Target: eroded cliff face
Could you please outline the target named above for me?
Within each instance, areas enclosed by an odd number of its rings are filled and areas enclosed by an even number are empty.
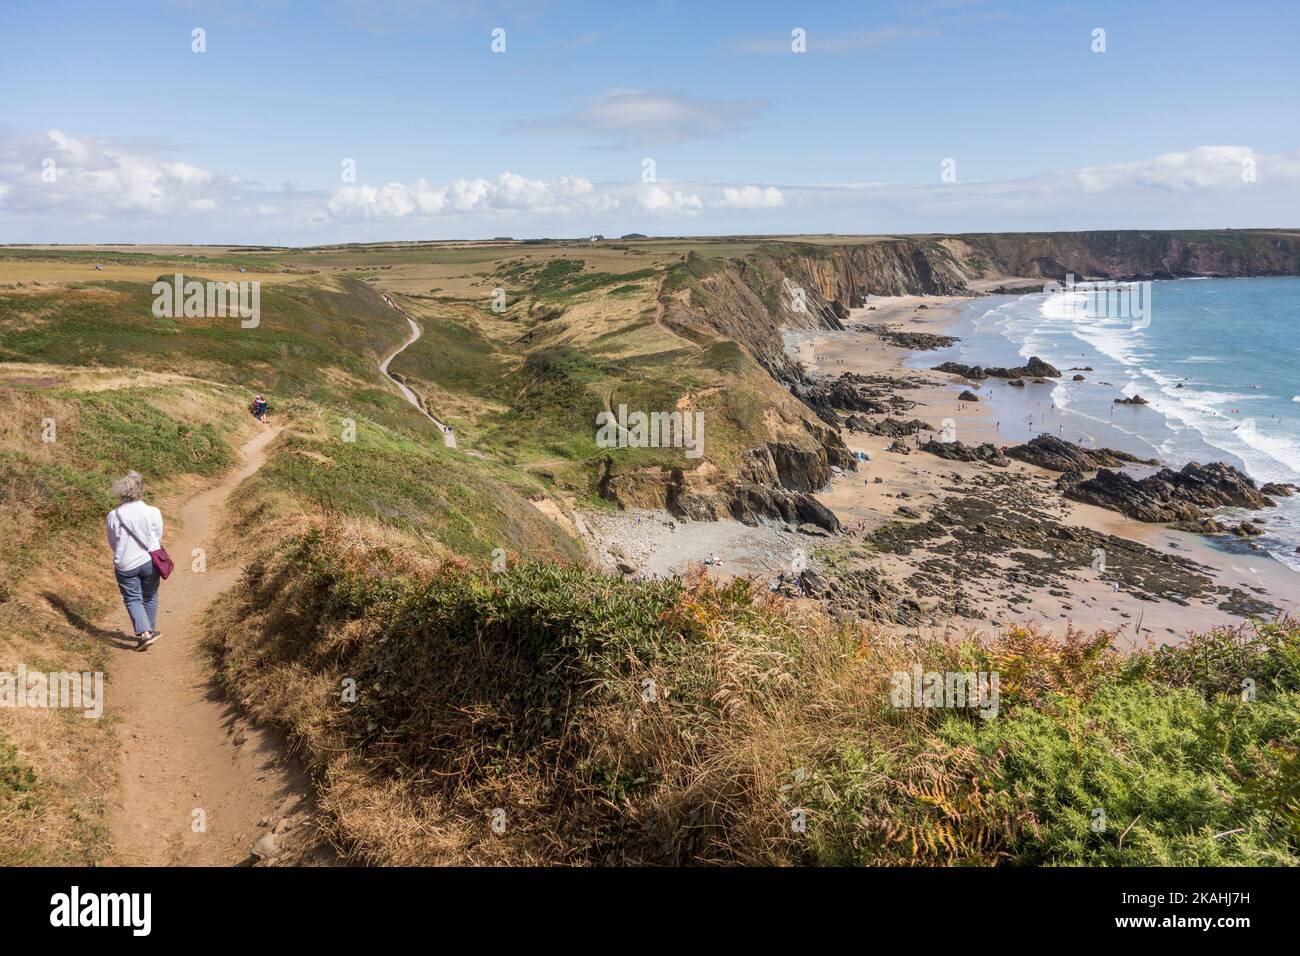
[[[1107,231],[1066,233],[968,234],[938,240],[974,279],[1013,276],[1061,280],[1066,274],[1116,279],[1155,279],[1197,276],[1236,277],[1300,274],[1300,230],[1206,230],[1202,231]]]
[[[936,240],[890,239],[854,245],[775,244],[743,258],[731,260],[706,259],[693,253],[666,285],[662,299],[664,323],[689,339],[714,332],[739,343],[774,376],[787,384],[799,377],[784,351],[781,332],[788,329],[841,329],[850,308],[858,306],[866,295],[959,294],[968,290],[968,275],[954,254]]]
[[[993,234],[882,238],[839,244],[774,242],[738,259],[712,259],[693,253],[670,272],[660,293],[661,322],[681,336],[703,345],[726,339],[737,343],[790,394],[790,403],[779,401],[782,425],[724,470],[712,465],[688,471],[622,471],[607,461],[600,479],[601,493],[624,504],[665,508],[684,517],[713,520],[729,516],[745,521],[778,520],[837,528],[834,516],[810,496],[830,481],[832,467],[855,467],[838,431],[839,417],[834,403],[820,400],[827,388],[811,382],[785,352],[783,334],[789,330],[842,329],[850,308],[860,305],[866,295],[972,294],[972,284],[1003,280],[1063,280],[1069,273],[1078,278],[1143,279],[1210,276],[1300,275],[1300,230],[1224,230]]]
[[[773,520],[795,526],[809,522],[832,532],[840,529],[837,517],[813,498],[813,493],[829,484],[835,467],[852,470],[857,466],[836,430],[822,422],[792,396],[779,395],[766,423],[767,439],[743,451],[725,470],[706,457],[694,468],[628,467],[608,457],[602,462],[597,487],[601,496],[626,508],[661,508],[680,518],[709,521],[731,518],[751,525]]]
[[[690,339],[717,334],[738,342],[777,379],[790,386],[800,375],[783,350],[782,331],[789,329],[840,329],[849,311],[868,295],[941,294],[972,293],[971,283],[1021,279],[1061,280],[1071,273],[1077,278],[1145,279],[1196,276],[1300,275],[1300,230],[1218,230],[992,234],[871,239],[849,244],[774,243],[740,259],[709,259],[693,254],[674,271],[661,296],[664,323]]]

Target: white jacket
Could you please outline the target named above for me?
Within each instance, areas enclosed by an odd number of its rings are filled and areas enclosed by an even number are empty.
[[[115,568],[119,571],[129,571],[151,560],[149,552],[160,548],[164,529],[163,519],[160,510],[139,500],[122,505],[108,514],[105,522],[109,547],[113,551]],[[125,528],[124,523],[148,548],[142,548]]]

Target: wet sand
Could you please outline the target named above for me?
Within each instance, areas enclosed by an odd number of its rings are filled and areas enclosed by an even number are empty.
[[[866,308],[852,310],[849,331],[791,334],[787,339],[788,351],[811,372],[837,376],[845,372],[921,377],[935,384],[898,393],[919,403],[902,417],[919,418],[941,430],[946,422],[954,437],[968,445],[988,442],[1001,446],[1019,442],[999,430],[999,415],[1010,407],[1022,409],[1037,400],[1043,403],[1039,431],[1052,433],[1051,384],[1030,384],[1008,403],[998,401],[998,390],[1015,388],[995,379],[974,384],[945,373],[915,371],[914,351],[892,345],[857,326],[887,324],[905,332],[948,333],[966,297],[909,296],[869,299]],[[1104,628],[1120,631],[1119,643],[1172,640],[1193,630],[1240,623],[1241,617],[1218,608],[1214,602],[1192,601],[1186,607],[1172,601],[1152,601],[1114,590],[1115,586],[1084,565],[1068,584],[1068,599],[1060,596],[1061,588],[1031,588],[1005,581],[1003,587],[988,592],[968,619],[941,620],[932,625],[945,631],[961,624],[994,625],[1032,621],[1058,631],[1070,626],[1090,631]],[[949,498],[954,473],[966,481],[991,470],[986,464],[949,461],[924,452],[902,455],[886,451],[891,438],[844,432],[843,437],[851,449],[866,451],[871,461],[860,464],[858,473],[841,475],[817,498],[833,510],[845,526],[869,532],[896,517],[901,504],[921,513]],[[1113,511],[1065,500],[1051,489],[1058,473],[1014,461],[1001,472],[1043,485],[1044,494],[1057,498],[1061,524],[1098,531],[1198,563],[1219,585],[1241,589],[1295,614],[1298,576],[1263,553],[1227,554],[1204,537],[1131,520]],[[929,555],[921,548],[913,556],[881,558],[877,566],[894,580],[901,580]],[[994,402],[962,403],[957,396],[967,387],[985,399],[993,389]],[[1007,365],[1021,361],[1008,343]],[[1078,440],[1066,428],[1063,438]]]

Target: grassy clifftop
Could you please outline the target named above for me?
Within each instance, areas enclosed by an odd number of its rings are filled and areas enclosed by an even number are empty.
[[[108,485],[130,468],[144,473],[151,499],[171,522],[179,501],[235,466],[238,446],[258,428],[246,411],[252,390],[267,392],[282,435],[269,449],[269,462],[236,494],[238,535],[220,535],[212,544],[219,552],[300,530],[304,522],[338,516],[406,551],[438,558],[457,553],[487,560],[495,551],[542,560],[580,561],[580,546],[532,503],[542,489],[527,476],[443,447],[441,435],[381,378],[376,362],[403,340],[405,321],[371,290],[349,278],[264,288],[262,327],[242,330],[234,319],[156,319],[148,281],[58,283],[45,278],[37,285],[0,287],[0,531],[0,672],[17,673],[19,668],[106,673],[111,686],[115,629],[100,626],[104,614],[120,608],[103,539],[103,516],[113,504]],[[95,864],[108,852],[104,818],[113,789],[115,723],[50,709],[7,710],[0,736],[0,864]]]
[[[460,563],[411,562],[379,543],[342,545],[338,529],[324,526],[260,561],[210,630],[224,681],[251,699],[258,717],[283,725],[303,740],[341,843],[369,863],[658,863],[1295,865],[1300,857],[1300,628],[1288,623],[1202,636],[1183,648],[1122,655],[1109,651],[1110,635],[1059,641],[1021,630],[949,643],[908,644],[884,632],[839,628],[738,581],[720,588],[703,579],[631,583],[553,565],[519,564],[498,573]],[[895,707],[893,675],[922,670],[1000,672],[997,715],[985,719],[974,709]]]

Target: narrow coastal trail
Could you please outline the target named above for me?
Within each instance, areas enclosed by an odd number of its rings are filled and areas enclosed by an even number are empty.
[[[196,494],[166,519],[172,528],[163,541],[176,564],[172,576],[160,585],[159,640],[146,651],[136,651],[119,602],[101,623],[125,636],[111,662],[106,694],[109,711],[118,721],[121,750],[119,790],[108,814],[113,846],[108,862],[120,865],[232,865],[249,860],[255,842],[267,832],[258,821],[269,820],[283,832],[301,824],[310,806],[310,782],[286,760],[279,735],[252,725],[213,687],[200,645],[203,614],[210,603],[238,581],[242,569],[211,558],[222,529],[221,518],[228,496],[266,461],[266,448],[279,432],[268,428],[242,447],[243,464],[217,484]],[[203,548],[208,556],[204,573],[192,572],[193,549]]]
[[[413,318],[396,304],[389,295],[383,295],[384,301],[405,317],[411,328],[411,333],[404,343],[385,358],[379,365],[379,371],[397,386],[407,401],[438,427],[442,433],[446,447],[457,448],[454,431],[448,426],[430,413],[417,396],[401,379],[390,372],[389,367],[392,360],[421,337],[422,331]]]

